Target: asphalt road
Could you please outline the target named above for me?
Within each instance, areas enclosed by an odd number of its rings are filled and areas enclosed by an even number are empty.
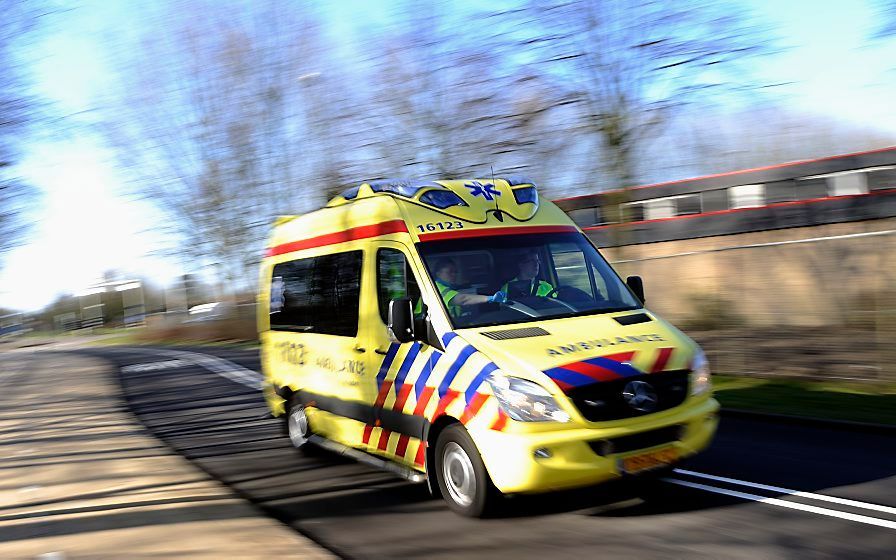
[[[295,452],[281,433],[279,421],[263,418],[266,408],[259,391],[258,356],[253,352],[202,349],[194,352],[142,348],[89,350],[119,366],[124,393],[133,412],[156,436],[269,513],[342,556],[354,558],[546,558],[800,558],[894,558],[896,554],[896,437],[724,417],[714,446],[667,480],[647,501],[640,498],[637,484],[616,483],[570,492],[511,499],[506,517],[478,521],[455,516],[440,500],[429,496],[424,485],[414,485],[322,451],[311,458]]]

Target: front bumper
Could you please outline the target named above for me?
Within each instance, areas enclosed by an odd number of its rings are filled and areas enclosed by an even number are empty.
[[[487,430],[477,431],[473,436],[488,471],[496,488],[505,493],[533,493],[594,484],[621,476],[619,465],[621,459],[653,449],[674,449],[679,459],[696,454],[708,446],[717,428],[719,404],[714,398],[707,399],[653,415],[630,419],[623,424],[616,422],[614,427],[598,428],[588,427],[529,432],[508,430],[504,432]],[[611,453],[601,456],[587,443],[643,433],[670,426],[681,426],[682,435],[678,440],[622,453]],[[540,449],[548,450],[550,457],[536,458],[535,452]]]

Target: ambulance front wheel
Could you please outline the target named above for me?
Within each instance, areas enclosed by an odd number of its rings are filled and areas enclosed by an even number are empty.
[[[440,491],[450,509],[459,514],[470,517],[482,517],[494,512],[502,495],[494,486],[486,470],[476,446],[464,427],[458,423],[446,428],[439,436],[436,444],[435,469]]]

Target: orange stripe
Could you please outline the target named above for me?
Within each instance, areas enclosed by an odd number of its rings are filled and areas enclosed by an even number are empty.
[[[385,451],[387,448],[389,438],[392,432],[388,430],[383,429],[380,436],[378,444],[378,450]]]
[[[619,353],[601,356],[600,357],[612,360],[618,362],[626,362],[630,360],[635,356],[635,352],[633,351]]]
[[[385,400],[392,386],[393,382],[391,381],[384,381],[376,400],[374,407],[377,408],[382,408]]]
[[[392,220],[375,224],[346,229],[342,231],[326,234],[311,238],[290,242],[272,247],[267,250],[267,257],[274,256],[301,250],[333,244],[397,233],[403,233],[408,231],[405,222],[401,220]]]
[[[587,376],[599,381],[605,381],[617,379],[621,377],[619,374],[603,367],[587,363],[588,362],[576,362],[560,366],[560,368]]]
[[[425,466],[425,456],[426,442],[421,439],[416,455],[415,460],[415,464],[421,466]]]
[[[398,395],[392,409],[394,411],[402,411],[413,387],[413,385],[409,383],[405,383],[399,391]]]
[[[489,396],[488,394],[480,393],[476,392],[468,405],[465,409],[463,414],[460,419],[461,423],[466,424],[476,416],[485,402],[486,402]]]
[[[508,417],[504,411],[499,408],[498,411],[498,417],[495,421],[491,426],[491,430],[503,431],[506,426]]]
[[[432,395],[434,391],[434,387],[425,386],[413,412],[414,415],[421,416],[425,414],[425,410]]]
[[[395,454],[399,457],[404,457],[409,441],[409,436],[405,434],[401,434],[397,443],[396,450]]]
[[[658,356],[651,370],[651,373],[655,373],[663,371],[669,360],[673,352],[674,348],[660,348]]]
[[[433,420],[444,414],[447,407],[456,399],[460,392],[448,389],[445,394],[440,400],[438,404],[435,412],[432,417]]]

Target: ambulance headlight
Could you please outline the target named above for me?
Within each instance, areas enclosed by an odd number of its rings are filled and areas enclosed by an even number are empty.
[[[710,392],[712,388],[711,379],[711,374],[709,364],[703,351],[698,349],[693,358],[690,377],[691,395],[695,396]]]
[[[535,383],[522,379],[510,377],[500,374],[492,374],[488,380],[501,407],[508,416],[514,420],[528,422],[541,422],[545,421],[568,422],[570,418],[569,414],[562,410],[547,390]]]

